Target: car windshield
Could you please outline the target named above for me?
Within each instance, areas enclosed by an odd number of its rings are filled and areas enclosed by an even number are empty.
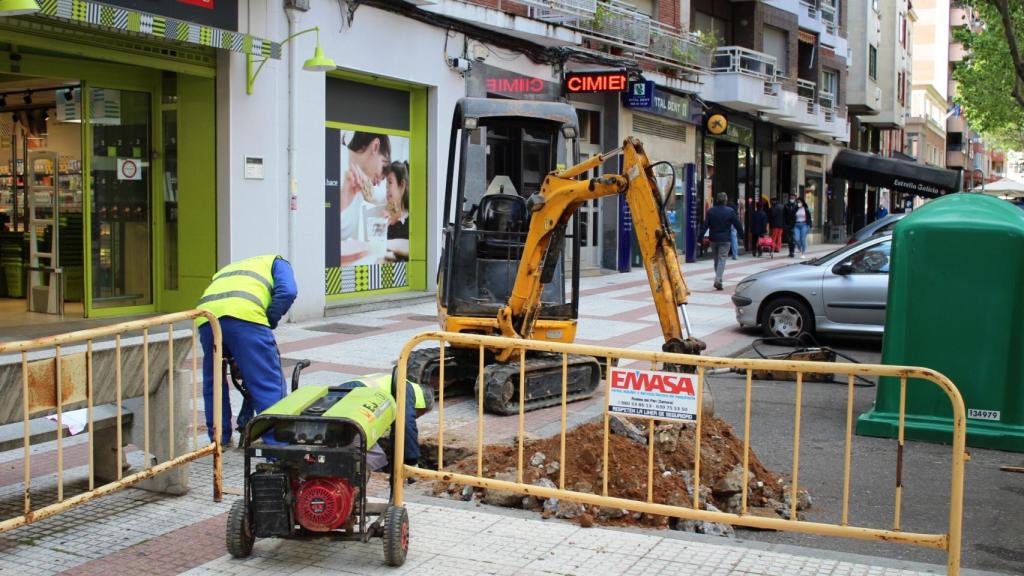
[[[850,251],[852,247],[850,244],[839,248],[828,254],[810,260],[806,260],[799,263],[805,265],[816,265],[814,266],[822,265],[831,260],[835,257],[842,253]]]

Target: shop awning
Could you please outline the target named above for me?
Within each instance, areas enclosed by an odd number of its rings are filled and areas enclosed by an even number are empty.
[[[890,189],[899,192],[927,197],[935,197],[959,191],[960,177],[958,172],[951,170],[929,166],[905,160],[880,157],[876,155],[844,149],[839,152],[833,162],[831,169],[833,176],[847,180]]]
[[[267,58],[279,59],[281,54],[281,44],[249,35],[123,7],[86,0],[40,0],[41,10],[35,15],[79,24],[87,24],[115,32],[125,32],[162,40],[222,49]]]

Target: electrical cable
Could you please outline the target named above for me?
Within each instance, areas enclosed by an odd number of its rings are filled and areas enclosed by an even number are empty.
[[[765,344],[779,346],[792,346],[793,350],[782,355],[781,360],[789,359],[796,354],[805,352],[811,349],[818,349],[835,355],[849,362],[858,364],[862,362],[856,359],[827,346],[822,346],[812,334],[805,332],[796,337],[770,337],[755,339],[751,345],[752,350],[762,359],[780,359],[778,356],[768,356],[759,349],[758,345]],[[875,386],[876,383],[860,375],[855,375],[856,379],[863,383],[854,386],[862,387]]]

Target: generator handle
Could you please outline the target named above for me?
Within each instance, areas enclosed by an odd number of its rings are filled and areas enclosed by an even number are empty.
[[[311,361],[307,359],[299,361],[293,368],[291,380],[291,391],[293,392],[297,390],[299,386],[300,375],[301,371],[311,365]]]

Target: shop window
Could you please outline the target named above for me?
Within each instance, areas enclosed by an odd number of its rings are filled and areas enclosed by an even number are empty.
[[[580,131],[579,141],[582,145],[587,143],[599,146],[601,145],[601,112],[582,109],[576,109]]]
[[[419,231],[426,215],[417,212],[413,197],[423,185],[425,175],[416,171],[423,168],[416,161],[413,110],[415,103],[413,91],[329,77],[326,84],[325,231],[326,293],[329,297],[386,290],[407,289],[412,285],[407,268],[411,253],[424,248],[414,244],[426,238]]]
[[[163,76],[162,97],[162,113],[164,160],[164,264],[163,282],[165,290],[177,290],[179,274],[178,249],[178,195],[177,162],[178,158],[177,143],[177,73],[165,72]]]

